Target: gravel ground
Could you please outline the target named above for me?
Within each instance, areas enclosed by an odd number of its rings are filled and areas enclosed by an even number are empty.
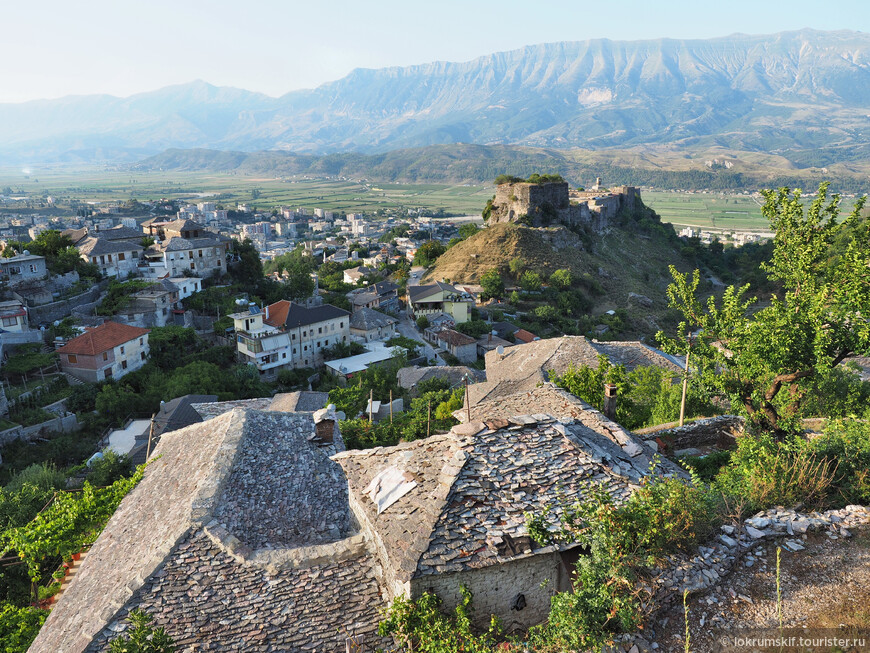
[[[699,653],[710,651],[870,651],[870,526],[854,529],[852,538],[833,539],[824,533],[809,533],[800,540],[805,549],[794,553],[782,549],[780,561],[780,581],[784,645],[765,646],[743,641],[735,641],[734,637],[749,638],[752,630],[769,637],[779,637],[778,624],[776,570],[776,542],[766,541],[740,560],[734,572],[711,590],[688,599],[691,651]],[[657,615],[647,634],[659,651],[685,651],[685,619],[682,605],[677,605]],[[852,637],[856,640],[851,646],[828,640],[821,646],[801,646],[800,638],[815,637]]]

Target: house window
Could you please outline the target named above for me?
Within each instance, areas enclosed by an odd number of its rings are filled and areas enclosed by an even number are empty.
[[[318,334],[322,334],[322,327],[318,327]]]
[[[341,327],[339,328],[343,328],[343,322],[344,321],[340,322],[339,326]]]
[[[118,261],[124,261],[125,259],[125,253],[122,252],[118,254]]]
[[[17,324],[17,318],[13,317],[3,317],[2,320],[2,325],[5,326],[13,326]]]
[[[292,340],[295,340],[296,338],[296,334],[294,334],[296,333],[292,334]]]
[[[282,353],[282,359],[286,359],[286,353]]]
[[[97,264],[97,259],[96,257],[92,257],[92,262],[93,264]]]
[[[123,355],[125,352],[125,346],[121,346],[120,349],[120,353]]]
[[[68,363],[72,364],[76,364],[77,362],[77,356],[75,355],[68,355]]]
[[[307,335],[307,331],[303,331],[302,334],[303,337],[306,337]]]
[[[104,378],[108,378],[107,379],[112,377],[112,370],[113,369],[109,368],[104,371]]]
[[[122,369],[126,370],[127,368],[127,361],[125,360],[124,359],[121,363],[121,365]]]
[[[142,345],[144,345],[144,338],[140,338],[139,340],[139,344]]]
[[[305,345],[303,349],[305,350],[303,351],[307,351],[307,345]]]
[[[203,258],[203,252],[202,250],[198,250],[198,254],[199,258]]]
[[[102,357],[103,361],[107,361],[108,359],[108,354],[107,352],[103,352]]]
[[[146,355],[145,352],[141,352],[140,355],[140,359],[144,361],[146,359]]]

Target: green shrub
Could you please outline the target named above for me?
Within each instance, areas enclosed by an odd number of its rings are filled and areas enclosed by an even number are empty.
[[[128,456],[118,454],[109,448],[102,451],[103,457],[91,463],[88,477],[88,481],[95,487],[105,487],[110,485],[121,478],[128,476],[132,473],[133,467],[132,463]]]
[[[714,481],[715,488],[735,503],[744,505],[746,511],[751,512],[778,505],[792,507],[799,503],[815,508],[824,508],[831,504],[834,481],[840,461],[818,453],[802,439],[795,437],[783,442],[777,442],[768,433],[757,436],[746,435],[738,438],[738,446],[732,454],[729,465],[723,468]]]
[[[413,602],[401,596],[396,598],[386,611],[385,619],[378,625],[378,634],[383,637],[393,636],[405,652],[417,651],[435,653],[483,653],[493,651],[502,634],[500,622],[493,616],[487,631],[478,634],[471,627],[472,605],[472,593],[464,586],[460,586],[461,600],[450,616],[441,611],[442,601],[436,594],[427,592]]]
[[[831,500],[838,505],[854,503],[866,506],[870,500],[870,423],[854,420],[837,420],[831,422],[826,426],[822,437],[812,440],[808,445],[813,452],[831,461],[837,461],[831,485]]]
[[[38,633],[48,615],[48,611],[32,607],[19,607],[6,603],[0,607],[0,650],[10,653],[27,651]]]
[[[163,627],[156,628],[151,625],[153,618],[140,610],[135,609],[130,612],[129,619],[131,626],[126,635],[120,635],[110,642],[109,653],[174,653],[177,649],[173,640],[165,631]]]

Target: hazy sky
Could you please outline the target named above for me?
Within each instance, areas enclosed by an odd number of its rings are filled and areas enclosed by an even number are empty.
[[[106,93],[123,96],[196,79],[277,95],[340,78],[354,68],[417,64],[438,60],[462,61],[486,54],[544,42],[588,39],[707,38],[739,32],[757,34],[804,28],[870,30],[870,0],[749,0],[604,0],[595,3],[582,0],[551,1],[403,0],[336,1],[322,0],[62,0],[4,0],[1,14],[0,67],[0,103],[77,94]]]

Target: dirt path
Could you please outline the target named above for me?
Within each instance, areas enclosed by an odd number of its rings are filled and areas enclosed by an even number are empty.
[[[776,564],[776,541],[765,542],[739,561],[734,572],[712,590],[689,598],[690,651],[697,653],[713,651],[870,651],[870,526],[853,530],[851,538],[832,539],[823,533],[808,534],[800,543],[806,548],[795,553],[782,548],[780,562],[780,583],[784,645],[763,646],[744,640],[761,635],[768,638],[780,637],[777,603]],[[685,651],[685,623],[682,605],[677,605],[659,615],[652,625],[657,651]],[[821,646],[800,646],[800,640],[819,637],[857,640],[850,645],[846,642],[827,641]]]

